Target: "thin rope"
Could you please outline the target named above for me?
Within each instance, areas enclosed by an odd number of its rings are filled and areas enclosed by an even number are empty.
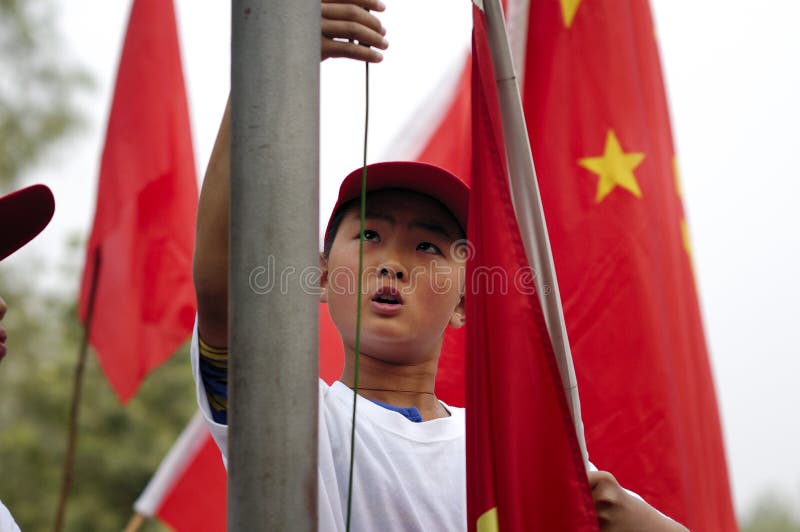
[[[356,426],[356,409],[358,394],[360,359],[361,306],[361,299],[363,276],[363,258],[365,223],[367,171],[367,154],[369,115],[369,63],[365,62],[365,111],[363,157],[361,183],[360,208],[360,228],[357,293],[355,352],[354,374],[353,385],[353,402],[351,431],[349,476],[347,506],[346,531],[350,532],[351,520],[352,494],[354,467],[355,436]]]

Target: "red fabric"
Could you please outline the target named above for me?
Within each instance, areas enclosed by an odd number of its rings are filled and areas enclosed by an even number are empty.
[[[90,328],[90,340],[98,356],[102,368],[121,402],[125,403],[133,396],[146,374],[166,360],[189,335],[194,321],[195,301],[191,275],[191,259],[193,250],[197,187],[188,114],[173,5],[170,0],[136,0],[133,4],[118,73],[101,166],[94,223],[89,241],[79,303],[80,317],[86,321],[95,252],[101,253],[94,314]]]
[[[523,98],[577,374],[590,456],[598,467],[611,471],[624,486],[637,492],[657,508],[694,530],[736,531],[712,375],[709,366],[691,264],[682,239],[683,210],[673,171],[674,149],[652,17],[647,1],[581,1],[570,27],[565,27],[559,2],[531,1]],[[597,202],[598,176],[578,163],[581,158],[603,156],[607,135],[612,129],[625,153],[641,153],[645,156],[634,170],[641,198],[618,186]]]
[[[319,309],[319,366],[320,376],[326,383],[330,384],[339,379],[342,373],[344,362],[344,349],[342,341],[338,331],[330,316],[327,304],[320,302]]]
[[[471,94],[470,87],[472,59],[470,55],[466,61],[461,72],[451,100],[441,120],[425,146],[416,159],[420,161],[430,163],[446,169],[455,175],[467,179],[471,170],[471,142],[470,138],[471,110]]]
[[[475,531],[478,518],[488,510],[497,507],[499,529],[505,532],[539,530],[580,531],[598,530],[598,523],[584,467],[540,304],[530,277],[524,286],[518,286],[519,272],[530,272],[510,198],[494,71],[488,46],[483,12],[474,7],[472,136],[473,140],[472,189],[468,232],[475,256],[468,262],[466,312],[470,325],[467,335],[467,444],[468,528]],[[494,274],[498,272],[508,282],[507,286]],[[493,272],[492,277],[482,276],[481,272]]]
[[[178,532],[221,532],[226,529],[227,505],[227,479],[218,448],[209,433],[205,431],[204,436],[205,442],[164,498],[160,507],[156,512],[157,517]]]

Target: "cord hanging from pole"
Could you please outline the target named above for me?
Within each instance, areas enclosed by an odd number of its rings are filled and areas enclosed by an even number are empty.
[[[350,457],[347,508],[346,529],[349,532],[351,524],[352,493],[354,466],[356,418],[356,409],[358,394],[360,359],[361,307],[361,297],[363,286],[363,255],[365,223],[367,180],[367,154],[369,122],[369,65],[368,61],[365,65],[365,110],[364,133],[360,202],[360,223],[357,295],[358,303],[356,307],[356,327],[354,373],[353,386],[353,402],[350,449]]]

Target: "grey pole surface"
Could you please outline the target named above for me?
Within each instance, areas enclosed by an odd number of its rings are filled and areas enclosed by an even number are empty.
[[[230,379],[229,408],[228,531],[311,531],[317,529],[318,295],[314,294],[319,262],[318,227],[320,9],[319,1],[233,0],[232,5],[231,88],[231,160],[229,310]]]

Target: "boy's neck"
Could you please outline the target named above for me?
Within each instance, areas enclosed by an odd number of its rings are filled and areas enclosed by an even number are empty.
[[[359,368],[359,395],[369,399],[400,407],[417,407],[424,421],[449,416],[449,413],[436,398],[434,389],[438,360],[435,359],[418,364],[399,365],[391,364],[362,353]],[[354,385],[355,363],[355,354],[346,348],[344,370],[340,380],[351,389]]]

